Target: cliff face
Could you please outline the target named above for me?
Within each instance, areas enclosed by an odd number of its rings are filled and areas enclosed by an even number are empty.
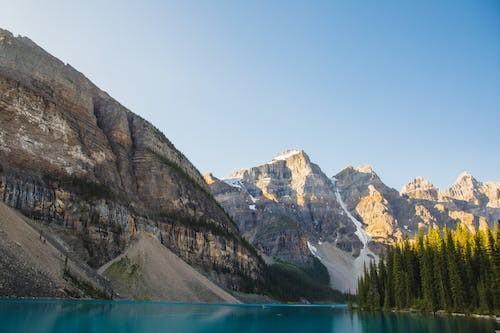
[[[165,136],[146,121],[128,110],[94,85],[79,72],[48,54],[27,38],[12,36],[8,31],[0,30],[0,199],[28,216],[49,223],[94,269],[121,253],[138,230],[144,230],[155,233],[162,243],[183,259],[230,288],[240,289],[244,281],[261,279],[263,263],[254,250],[240,237],[236,226],[214,199],[201,175],[183,154],[179,152]]]
[[[235,220],[243,234],[259,249],[267,256],[280,258],[301,265],[310,263],[312,253],[307,242],[328,241],[349,252],[358,253],[362,243],[354,236],[355,228],[343,212],[335,197],[332,181],[309,158],[303,151],[286,151],[268,163],[255,167],[238,171],[222,182],[211,175],[206,178],[216,198]]]
[[[354,290],[357,276],[362,270],[363,264],[377,257],[367,246],[372,244],[359,223],[347,210],[341,200],[334,180],[327,177],[316,164],[312,163],[305,152],[293,150],[282,153],[268,163],[235,172],[228,179],[220,180],[209,174],[205,178],[216,198],[237,223],[244,236],[270,260],[276,258],[294,263],[303,267],[311,267],[314,257],[320,260],[330,273],[332,287],[345,291]]]

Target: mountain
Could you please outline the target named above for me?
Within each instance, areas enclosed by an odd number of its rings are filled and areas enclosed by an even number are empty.
[[[421,177],[416,178],[403,187],[401,192],[387,186],[370,166],[346,167],[330,179],[302,150],[289,150],[280,154],[267,163],[251,168],[238,170],[222,181],[211,174],[205,176],[206,181],[217,200],[235,220],[244,237],[260,251],[269,263],[275,260],[284,260],[306,268],[314,264],[315,257],[328,269],[331,286],[342,291],[355,290],[356,280],[363,270],[364,265],[378,258],[385,246],[413,235],[420,229],[435,226],[455,226],[459,221],[474,229],[485,223],[492,223],[500,218],[498,206],[498,183],[481,183],[468,176],[462,176],[448,190],[441,192],[428,181]]]
[[[215,197],[237,223],[240,230],[247,239],[261,252],[268,262],[280,259],[307,268],[313,267],[316,258],[320,260],[330,272],[332,286],[341,290],[354,290],[356,278],[364,263],[376,257],[369,248],[369,240],[359,222],[353,223],[354,218],[347,210],[343,202],[339,200],[339,196],[334,180],[325,175],[318,165],[313,163],[303,150],[288,150],[276,156],[269,162],[252,168],[237,170],[228,179],[221,180],[211,175],[204,176]],[[345,265],[338,265],[338,256],[344,257]],[[356,272],[352,271],[356,260]]]
[[[491,182],[483,183],[477,180],[468,172],[463,172],[449,189],[442,193],[443,198],[461,201],[469,203],[471,205],[481,207],[500,208],[500,183]]]
[[[400,194],[405,195],[410,198],[417,199],[433,201],[437,201],[439,193],[438,189],[429,181],[422,177],[418,177],[408,182],[402,189]]]
[[[125,251],[141,231],[152,234],[178,257],[222,286],[232,290],[251,291],[263,280],[265,264],[252,246],[240,236],[237,226],[215,200],[202,176],[186,157],[153,125],[125,108],[71,66],[50,55],[26,37],[15,37],[8,31],[0,30],[0,200],[42,225],[46,233],[54,236],[78,260],[92,269],[97,269]]]

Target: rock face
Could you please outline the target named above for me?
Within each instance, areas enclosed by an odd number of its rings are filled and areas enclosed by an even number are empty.
[[[4,204],[0,202],[0,297],[10,297],[14,296],[27,297],[77,297],[112,298],[114,294],[109,282],[75,257],[68,249],[61,245],[60,240],[34,227],[34,223]]]
[[[390,243],[401,237],[400,220],[408,220],[407,215],[410,208],[406,201],[402,199],[397,191],[385,185],[379,177],[370,166],[355,167],[349,166],[335,175],[338,187],[342,197],[346,204],[348,210],[356,215],[365,226],[368,235],[378,242],[383,243]],[[413,228],[407,224],[407,228]]]
[[[183,154],[154,126],[128,110],[94,85],[84,75],[50,55],[26,37],[14,37],[5,30],[0,30],[0,200],[30,217],[52,225],[89,265],[96,268],[123,252],[139,229],[156,234],[162,243],[187,262],[227,287],[238,290],[262,278],[264,264],[253,248],[240,236],[236,225],[213,198],[202,176]]]
[[[463,201],[475,206],[483,207],[485,206],[493,208],[500,208],[500,183],[491,182],[483,183],[477,180],[468,172],[463,172],[457,179],[453,185],[443,193],[441,194],[443,198],[448,199]]]
[[[346,291],[355,289],[357,275],[363,270],[363,265],[370,260],[375,260],[385,244],[390,244],[407,236],[412,236],[420,228],[428,228],[434,225],[453,226],[460,221],[473,229],[485,223],[492,223],[500,218],[498,206],[498,183],[481,183],[469,176],[463,176],[447,191],[441,192],[428,181],[420,177],[413,180],[403,187],[401,193],[385,185],[380,178],[370,166],[355,167],[349,166],[330,179],[309,158],[302,150],[283,152],[268,163],[255,167],[236,171],[228,179],[220,180],[210,174],[205,179],[215,197],[237,223],[243,235],[268,258],[276,257],[305,267],[311,263],[311,255],[316,257],[328,268],[333,287]]]
[[[401,191],[401,194],[409,197],[409,198],[425,200],[436,201],[438,200],[438,189],[431,183],[427,180],[421,177],[418,177],[406,184]]]
[[[353,261],[362,251],[364,244],[358,235],[356,226],[338,201],[334,182],[322,172],[320,167],[311,162],[305,151],[293,150],[282,153],[268,163],[255,167],[236,171],[228,179],[220,180],[209,174],[205,178],[216,198],[237,223],[239,228],[245,237],[270,260],[277,258],[305,267],[310,266],[314,255],[322,261],[328,260],[328,255],[319,255],[320,244],[330,244],[346,253]],[[349,274],[349,278],[355,281],[356,276],[355,272]],[[353,283],[348,283],[346,289],[352,289]],[[331,284],[339,289],[337,280]]]

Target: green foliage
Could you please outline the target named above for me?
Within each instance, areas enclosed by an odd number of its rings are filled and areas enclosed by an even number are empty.
[[[418,234],[414,240],[404,242],[388,248],[386,258],[381,260],[377,266],[373,262],[365,269],[364,274],[358,281],[358,303],[363,308],[372,310],[381,309],[414,309],[432,312],[443,310],[450,312],[493,314],[498,314],[500,305],[498,300],[500,279],[499,228],[498,222],[493,229],[483,229],[472,232],[460,223],[454,231],[446,228],[442,230],[431,228],[426,235]]]
[[[125,200],[125,198],[121,197],[105,184],[74,176],[69,177],[67,176],[62,176],[46,175],[43,177],[45,182],[56,182],[64,188],[72,189],[80,195],[84,200],[107,199],[112,199]]]
[[[72,290],[66,289],[65,290],[70,296],[75,298],[86,297],[96,299],[112,299],[109,295],[102,291],[96,288],[90,284],[80,279],[70,271],[70,270],[67,266],[63,271],[63,279],[71,283],[72,285],[83,293],[83,295],[77,293]]]
[[[318,280],[316,276],[311,271],[307,271],[293,264],[281,261],[277,262],[269,266],[267,272],[267,281],[266,286],[267,292],[271,297],[284,302],[297,302],[305,300],[312,302],[321,302],[344,301],[346,296],[341,293],[332,289],[327,285]],[[321,270],[317,267],[312,270]],[[319,279],[324,281],[324,277]]]
[[[326,286],[328,286],[330,282],[330,277],[327,268],[322,264],[318,258],[314,257],[313,258],[313,263],[311,267],[308,267],[303,270],[309,275],[309,276],[314,277],[315,280],[322,284]]]
[[[137,279],[140,272],[140,266],[132,261],[126,256],[115,262],[107,269],[106,274],[115,278],[120,279],[121,283],[127,285],[131,285],[133,281]]]

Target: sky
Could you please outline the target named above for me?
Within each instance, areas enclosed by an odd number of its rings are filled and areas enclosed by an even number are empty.
[[[233,170],[262,164],[286,148],[302,149],[331,177],[346,166],[370,164],[387,185],[400,189],[412,177],[423,176],[441,188],[449,186],[462,171],[467,170],[480,180],[500,181],[500,2],[496,0],[347,1],[225,1],[221,0],[203,1],[54,1],[0,0],[0,27],[30,38],[56,57],[76,68],[125,106],[153,123],[204,173],[212,172],[219,177],[228,176]]]

